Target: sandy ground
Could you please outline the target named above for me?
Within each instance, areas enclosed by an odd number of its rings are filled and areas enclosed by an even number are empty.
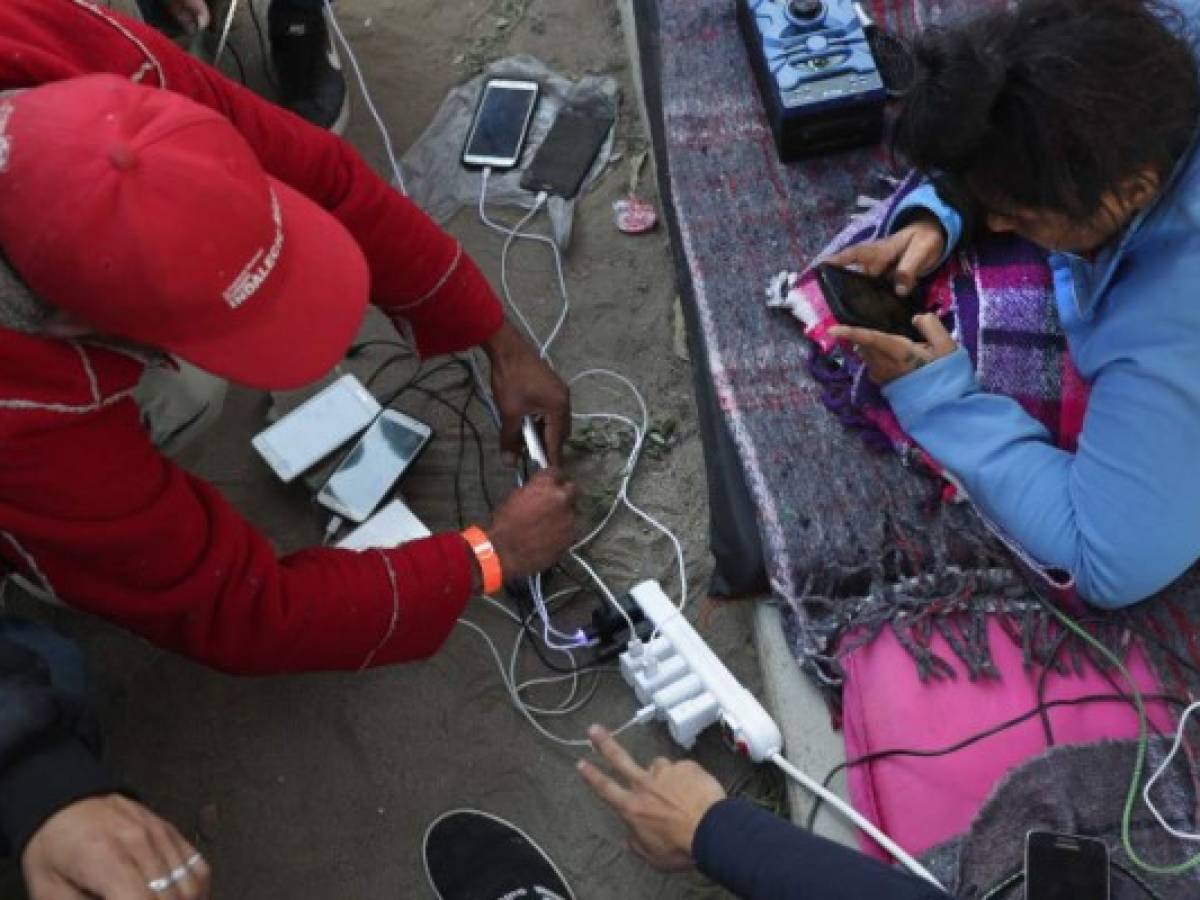
[[[95,668],[97,694],[113,766],[143,797],[195,839],[215,866],[217,898],[245,900],[429,897],[419,850],[426,825],[445,809],[471,805],[513,819],[545,844],[583,899],[718,896],[722,893],[695,876],[669,878],[655,874],[625,850],[623,832],[584,792],[572,769],[579,752],[556,747],[534,733],[509,704],[490,656],[480,637],[460,627],[437,657],[428,663],[356,675],[319,675],[251,680],[219,676],[78,614],[56,613],[53,618],[83,641]],[[654,417],[678,421],[680,440],[665,460],[647,462],[634,483],[633,496],[683,537],[689,569],[689,588],[702,632],[752,690],[760,685],[746,607],[704,601],[708,573],[706,493],[687,364],[675,351],[675,291],[667,236],[625,237],[611,225],[611,203],[624,189],[627,171],[616,165],[581,204],[568,270],[575,310],[560,342],[559,366],[567,374],[592,366],[610,366],[628,375],[645,391]],[[644,145],[614,0],[339,0],[339,14],[399,149],[418,137],[446,92],[484,61],[518,52],[530,52],[566,74],[609,73],[620,79],[625,98],[616,150],[627,155]],[[184,462],[219,486],[286,551],[312,543],[320,534],[318,519],[303,493],[274,483],[247,443],[262,422],[268,400],[260,393],[234,392],[217,433]],[[440,426],[438,439],[404,483],[413,506],[435,529],[455,526],[452,493],[458,435],[444,416],[418,402],[406,408]],[[671,577],[670,545],[624,515],[592,555],[614,586],[625,588],[644,577]],[[580,737],[589,721],[622,723],[636,708],[620,679],[607,673],[587,710],[547,724],[563,736]],[[514,282],[536,321],[546,326],[555,313],[548,257],[538,250],[520,251]],[[500,242],[464,212],[450,226],[490,276],[497,279]],[[614,482],[621,459],[614,454],[573,458],[572,467],[585,494],[603,494]],[[707,734],[695,754],[729,786],[753,773]],[[377,134],[359,102],[348,136],[382,172],[384,159]],[[652,726],[629,734],[628,743],[642,758],[675,753],[663,730]],[[233,32],[254,86],[262,88],[261,67],[248,17]],[[514,627],[485,607],[468,611],[508,652]],[[593,386],[577,395],[576,407],[633,410],[628,401]],[[512,482],[495,457],[494,441],[489,448],[489,481],[499,494]],[[470,515],[483,513],[472,461],[463,496]],[[373,320],[368,331],[383,335],[387,326]],[[590,498],[582,506],[589,520],[597,507]],[[531,659],[525,671],[541,674]]]

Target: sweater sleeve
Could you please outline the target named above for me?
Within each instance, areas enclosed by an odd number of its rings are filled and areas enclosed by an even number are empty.
[[[699,826],[691,851],[699,870],[743,900],[860,900],[864,898],[886,898],[890,900],[950,900],[949,896],[920,879],[813,834],[742,800],[723,800],[711,808]]]
[[[503,322],[502,307],[483,275],[459,244],[410,201],[373,172],[347,142],[262,99],[187,54],[152,29],[85,0],[8,0],[0,6],[0,89],[33,85],[102,71],[139,77],[147,84],[157,82],[227,116],[254,150],[266,170],[328,210],[348,229],[363,250],[371,271],[373,301],[396,322],[409,324],[419,350],[425,357],[469,348],[491,337]]]
[[[29,839],[50,816],[80,799],[116,791],[115,782],[72,728],[68,702],[55,690],[47,664],[34,650],[8,638],[0,626],[0,854],[20,857]]]
[[[142,430],[134,402],[124,400],[83,415],[59,415],[51,425],[6,434],[4,466],[0,466],[0,555],[38,587],[61,601],[116,622],[158,644],[226,672],[248,674],[361,668],[430,656],[444,641],[470,596],[472,565],[466,543],[455,533],[436,536],[391,550],[358,552],[316,547],[280,558],[266,539],[229,505],[215,488],[189,475],[159,453]]]

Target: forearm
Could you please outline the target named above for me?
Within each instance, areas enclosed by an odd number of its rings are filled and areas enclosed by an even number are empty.
[[[79,799],[115,791],[116,783],[87,746],[72,733],[73,723],[67,719],[68,706],[52,687],[48,666],[33,650],[5,638],[0,626],[0,755],[0,854],[19,856],[31,836],[50,816]]]
[[[886,866],[852,850],[809,833],[764,810],[741,801],[725,800],[713,806],[702,821],[691,849],[699,870],[743,900],[833,900],[837,898],[877,897],[892,900],[946,900],[948,896],[912,875]]]

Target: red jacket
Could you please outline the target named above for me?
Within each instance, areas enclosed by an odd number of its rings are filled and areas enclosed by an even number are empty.
[[[429,656],[442,644],[469,597],[472,563],[465,542],[456,534],[441,535],[391,551],[354,552],[313,548],[279,559],[267,539],[247,523],[213,487],[178,468],[151,445],[129,393],[141,376],[141,364],[113,351],[0,330],[0,557],[65,603],[113,620],[161,645],[226,671],[248,673],[358,668]],[[487,282],[454,240],[371,171],[347,144],[259,98],[190,58],[152,30],[116,15],[90,0],[3,0],[0,4],[0,91],[98,72],[111,72],[179,92],[228,116],[256,151],[266,170],[330,210],[358,240],[371,266],[374,302],[393,317],[407,322],[423,355],[474,347],[499,329],[503,314]]]

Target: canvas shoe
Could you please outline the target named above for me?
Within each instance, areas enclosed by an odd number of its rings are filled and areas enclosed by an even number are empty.
[[[426,831],[423,850],[426,872],[431,886],[440,900],[576,900],[561,872],[546,853],[525,832],[506,821],[483,811],[460,809],[445,813],[432,823]]]
[[[285,0],[271,0],[268,12],[268,27],[272,62],[278,79],[281,105],[321,128],[341,135],[349,119],[349,96],[339,57],[323,11],[294,8]]]

